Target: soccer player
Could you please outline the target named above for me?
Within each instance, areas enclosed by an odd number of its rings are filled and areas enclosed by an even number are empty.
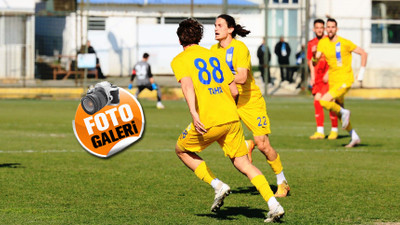
[[[184,164],[194,172],[196,176],[213,187],[215,191],[215,197],[210,211],[215,212],[223,205],[224,198],[230,193],[230,187],[215,177],[204,161],[196,153],[203,150],[214,142],[218,143],[237,169],[249,178],[251,182],[257,189],[267,203],[270,210],[264,222],[272,222],[280,219],[284,214],[284,210],[274,196],[265,177],[255,166],[251,164],[247,156],[247,149],[235,103],[238,92],[233,76],[228,67],[218,55],[209,50],[198,45],[203,35],[203,26],[195,20],[190,18],[180,22],[177,32],[180,43],[183,47],[184,51],[175,57],[171,63],[176,79],[180,83],[193,121],[183,132],[178,139],[175,149],[177,155]]]
[[[142,60],[135,65],[132,71],[131,79],[130,80],[130,84],[128,85],[128,89],[132,89],[132,83],[136,76],[137,78],[137,84],[138,88],[136,93],[135,95],[136,99],[140,93],[146,88],[151,91],[156,90],[157,92],[157,105],[156,105],[158,109],[163,109],[165,108],[161,101],[161,91],[158,87],[154,80],[153,76],[151,72],[151,67],[149,63],[148,62],[149,54],[144,52]]]
[[[211,47],[211,50],[223,55],[230,69],[235,76],[235,80],[239,91],[239,97],[237,107],[240,118],[252,132],[254,137],[255,143],[260,151],[264,154],[269,164],[276,175],[278,187],[275,197],[283,197],[287,196],[290,189],[283,172],[283,168],[279,155],[271,145],[268,136],[271,132],[269,118],[267,114],[266,104],[259,88],[256,84],[252,72],[250,54],[246,45],[242,42],[234,38],[237,35],[244,37],[251,32],[235,22],[234,18],[229,15],[223,14],[218,16],[215,22],[215,39],[220,42]],[[254,148],[254,143],[251,139],[245,142],[249,148],[249,158],[252,162],[252,152]]]
[[[323,38],[319,41],[316,54],[313,60],[314,66],[321,58],[322,54],[324,55],[329,66],[329,91],[322,96],[320,103],[325,109],[335,112],[340,117],[342,124],[342,128],[346,129],[351,134],[351,142],[345,147],[353,147],[359,144],[361,141],[359,137],[353,128],[350,122],[350,111],[344,108],[344,96],[348,91],[354,81],[353,71],[351,66],[352,60],[352,52],[361,55],[361,67],[357,77],[358,81],[362,82],[368,55],[364,50],[350,41],[337,35],[337,23],[335,19],[329,18],[327,21],[326,29],[328,37]]]
[[[316,37],[308,42],[308,53],[307,57],[311,75],[310,84],[312,87],[312,93],[314,96],[314,100],[315,116],[317,127],[317,131],[309,138],[313,140],[325,138],[324,129],[324,112],[323,108],[320,103],[321,97],[329,90],[328,79],[328,71],[329,67],[323,55],[318,63],[315,67],[314,67],[311,59],[316,52],[318,43],[320,39],[324,37],[325,23],[322,19],[316,19],[314,22],[313,32],[314,31]],[[330,117],[332,126],[331,131],[328,137],[329,140],[337,139],[338,135],[338,120],[335,112],[330,111]]]

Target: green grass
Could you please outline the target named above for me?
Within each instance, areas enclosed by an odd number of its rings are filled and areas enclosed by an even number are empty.
[[[157,110],[153,101],[141,100],[145,112],[146,126],[143,139],[122,152],[108,159],[100,159],[84,151],[74,137],[72,123],[79,101],[25,100],[0,100],[0,224],[262,224],[264,216],[267,212],[267,205],[249,181],[234,168],[217,145],[213,145],[200,154],[217,176],[231,186],[233,194],[229,196],[219,214],[213,214],[209,212],[213,197],[213,189],[198,179],[176,156],[173,150],[177,138],[190,121],[185,101],[165,101],[166,110]],[[390,222],[400,222],[400,199],[399,195],[400,179],[400,139],[399,100],[366,100],[346,99],[346,105],[352,112],[352,122],[362,140],[362,146],[349,150],[343,147],[350,139],[347,133],[341,130],[339,139],[332,141],[324,140],[312,141],[307,138],[315,131],[312,99],[308,97],[291,98],[275,97],[266,100],[271,123],[272,133],[270,137],[273,146],[280,153],[286,176],[292,189],[291,197],[279,200],[287,212],[283,224],[372,224]],[[254,155],[254,164],[264,172],[272,188],[276,189],[276,180],[264,157],[257,151]],[[326,114],[325,128],[328,133],[330,125]],[[251,133],[246,130],[246,137],[251,137]]]

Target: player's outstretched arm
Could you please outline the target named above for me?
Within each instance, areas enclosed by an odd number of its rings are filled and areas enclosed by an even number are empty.
[[[195,101],[196,101],[196,97],[195,93],[192,79],[189,77],[183,77],[180,81],[182,90],[187,103],[189,108],[190,114],[191,114],[196,131],[202,134],[206,133],[207,131],[204,127],[204,126],[201,122],[198,114],[196,110]]]
[[[364,76],[365,68],[367,62],[368,54],[362,48],[357,46],[353,51],[361,56],[361,67],[358,74],[357,79],[358,81],[362,81]]]

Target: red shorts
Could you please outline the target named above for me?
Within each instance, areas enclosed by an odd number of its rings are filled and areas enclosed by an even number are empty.
[[[323,95],[329,91],[329,85],[328,83],[320,82],[316,84],[315,83],[312,89],[312,94],[314,95],[318,93],[321,93],[319,94]]]

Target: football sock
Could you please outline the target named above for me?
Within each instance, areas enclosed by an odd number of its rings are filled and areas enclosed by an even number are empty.
[[[338,120],[337,116],[335,112],[330,111],[330,113],[329,111],[332,127],[333,128],[337,128],[338,126]]]
[[[338,103],[328,101],[320,100],[320,102],[321,106],[322,106],[326,109],[330,111],[332,111],[336,113],[337,115],[339,114],[341,109],[340,105],[336,104]]]
[[[222,181],[221,181],[217,178],[213,179],[211,182],[211,186],[215,189],[217,189],[218,188],[220,183],[222,183]]]
[[[211,185],[211,181],[215,179],[216,178],[215,176],[208,167],[205,162],[204,160],[194,171],[197,177],[207,183]]]
[[[267,202],[272,198],[274,197],[274,195],[264,175],[256,175],[251,181],[251,182],[256,188],[260,193],[264,200]]]
[[[283,170],[282,172],[276,175],[277,180],[277,184],[279,185],[283,183],[283,181],[286,181],[286,179],[284,175],[284,174]]]
[[[349,120],[349,124],[346,128],[346,129],[350,134],[351,130],[353,130],[352,126],[350,121]]]
[[[324,125],[324,113],[323,108],[320,103],[319,101],[314,101],[315,114],[316,124],[317,122],[317,127],[323,127]],[[322,131],[321,133],[323,133]]]
[[[281,162],[279,153],[278,155],[277,153],[277,158],[273,161],[271,161],[267,160],[268,163],[271,167],[275,174],[279,174],[280,173],[284,170],[283,169]]]
[[[357,139],[359,139],[359,137],[357,133],[356,133],[354,129],[351,129],[353,130],[349,130],[351,131],[349,132],[351,136],[351,138],[352,140]]]
[[[276,209],[274,208],[278,207],[279,204],[275,197],[274,196],[270,198],[267,203],[270,210],[272,209]]]
[[[332,126],[331,131],[338,132],[338,127],[333,127]]]
[[[323,127],[319,126],[317,128],[317,132],[323,134],[324,134],[324,127],[322,126]]]

